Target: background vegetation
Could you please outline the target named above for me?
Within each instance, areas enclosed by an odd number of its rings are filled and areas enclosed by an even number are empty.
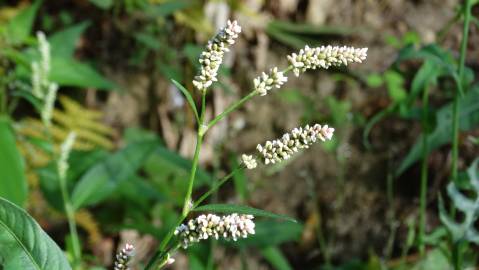
[[[369,48],[367,61],[353,69],[332,69],[309,73],[299,79],[291,78],[283,88],[262,99],[255,99],[221,122],[205,137],[195,189],[200,194],[237,166],[241,153],[253,151],[257,143],[274,138],[294,127],[313,122],[328,124],[336,129],[334,140],[283,163],[260,170],[239,172],[209,201],[243,204],[294,217],[298,223],[258,218],[255,236],[238,242],[206,241],[183,252],[172,254],[176,260],[171,269],[473,269],[477,266],[479,196],[478,154],[479,146],[479,30],[479,0],[372,1],[328,0],[229,1],[101,0],[46,1],[0,1],[0,198],[0,269],[23,269],[18,265],[4,265],[11,248],[1,244],[9,229],[18,237],[32,237],[30,244],[49,235],[53,241],[43,242],[48,253],[33,251],[34,256],[52,258],[62,253],[55,244],[59,245],[76,269],[111,269],[116,248],[127,241],[137,246],[132,269],[142,269],[181,213],[193,153],[196,125],[194,113],[172,79],[183,84],[199,105],[201,96],[190,84],[199,66],[197,59],[208,39],[231,18],[237,20],[244,30],[219,71],[221,79],[210,92],[205,118],[211,119],[233,101],[248,93],[256,76],[273,66],[286,66],[286,55],[305,46],[346,45]],[[41,60],[36,31],[45,32],[51,49],[51,66],[49,80],[60,85],[48,133],[40,112],[45,101],[32,94],[32,62]],[[77,136],[69,160],[69,172],[63,179],[56,171],[61,146],[72,130]],[[78,226],[78,239],[71,232],[72,223]],[[58,258],[57,269],[65,269]],[[71,205],[63,204],[66,195]]]

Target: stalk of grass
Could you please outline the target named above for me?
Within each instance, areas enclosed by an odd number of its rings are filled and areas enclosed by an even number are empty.
[[[464,16],[463,29],[462,36],[458,69],[459,80],[456,81],[456,86],[457,90],[455,93],[453,105],[453,120],[452,157],[451,180],[456,182],[458,173],[459,138],[459,110],[458,106],[460,98],[460,91],[463,87],[465,67],[469,30],[469,25],[471,21],[471,16],[472,0],[465,0],[463,8]],[[452,257],[454,268],[456,270],[462,269],[463,259],[463,250],[461,242],[453,243],[453,248]],[[453,205],[451,211],[453,218],[455,215],[455,210]]]
[[[422,118],[422,127],[423,131],[422,144],[422,155],[421,171],[420,194],[420,201],[419,224],[419,251],[421,256],[424,256],[425,252],[425,242],[424,244],[426,221],[427,199],[428,171],[428,135],[429,131],[428,126],[428,108],[429,104],[428,89],[427,85],[423,91],[423,96],[422,101],[423,105]]]
[[[465,0],[463,12],[464,12],[464,19],[462,37],[460,51],[459,65],[458,68],[459,81],[456,82],[457,91],[455,92],[453,104],[453,114],[452,123],[453,127],[452,144],[452,162],[451,177],[452,181],[456,180],[458,172],[458,158],[459,150],[458,152],[459,126],[459,110],[458,105],[460,98],[460,94],[459,89],[462,89],[462,84],[464,80],[465,64],[465,60],[467,51],[467,47],[469,31],[469,26],[471,19],[471,10],[472,4],[471,0]]]

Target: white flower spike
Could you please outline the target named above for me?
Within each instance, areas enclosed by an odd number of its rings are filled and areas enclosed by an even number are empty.
[[[226,27],[220,30],[218,34],[213,39],[209,40],[205,51],[202,52],[199,60],[201,67],[198,75],[193,79],[193,85],[199,90],[203,92],[214,82],[217,81],[217,74],[220,66],[223,60],[224,53],[230,50],[228,47],[234,44],[241,30],[241,28],[236,21],[228,21]]]
[[[331,66],[347,65],[353,62],[360,63],[367,58],[367,48],[358,48],[342,46],[324,46],[313,48],[307,46],[296,54],[295,52],[287,57],[288,61],[293,68],[293,72],[297,77],[301,73],[309,69],[323,68],[327,69]]]
[[[334,132],[334,128],[331,128],[326,125],[322,126],[318,124],[312,126],[306,125],[303,129],[302,127],[293,129],[290,133],[286,133],[279,139],[268,141],[263,145],[257,144],[257,150],[262,158],[265,165],[272,163],[273,164],[290,158],[292,154],[296,153],[302,149],[306,149],[318,140],[318,139],[322,141],[331,140]]]
[[[210,237],[217,239],[221,237],[225,238],[227,240],[233,239],[235,241],[240,238],[245,238],[249,235],[255,233],[255,224],[252,215],[240,215],[235,213],[225,216],[219,216],[212,214],[198,216],[196,219],[189,220],[187,224],[182,224],[176,228],[174,234],[178,236],[182,245],[185,249],[195,243]]]

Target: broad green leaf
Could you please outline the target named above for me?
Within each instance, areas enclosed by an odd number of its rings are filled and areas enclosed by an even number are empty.
[[[53,55],[51,66],[50,79],[55,82],[63,86],[87,87],[91,87],[101,89],[111,89],[115,87],[115,85],[101,75],[94,69],[90,66],[86,64],[73,59],[64,58]]]
[[[22,207],[27,197],[27,184],[25,174],[25,170],[22,158],[16,146],[15,138],[9,119],[4,116],[0,116],[0,196],[5,198]]]
[[[113,4],[113,0],[89,0],[90,2],[99,8],[104,9],[108,9],[112,7],[114,3]]]
[[[31,5],[23,10],[18,14],[14,18],[8,22],[6,30],[6,37],[9,42],[13,44],[18,44],[23,42],[31,33],[34,20],[39,6],[41,1],[37,0]]]
[[[220,213],[229,213],[248,214],[252,215],[256,217],[264,217],[277,219],[281,219],[293,222],[297,222],[296,220],[290,217],[283,215],[276,214],[263,210],[242,205],[226,204],[209,204],[200,206],[192,210],[195,211],[213,212]]]
[[[289,222],[281,222],[268,220],[268,221],[262,220],[264,221],[255,221],[255,234],[250,236],[247,238],[237,239],[239,240],[235,242],[231,241],[220,241],[224,244],[230,246],[234,246],[239,248],[248,247],[256,247],[263,248],[278,245],[286,242],[297,241],[300,239],[303,229],[303,225],[299,223]]]
[[[197,122],[200,123],[200,122],[197,109],[193,99],[191,95],[187,89],[182,85],[176,81],[172,79],[173,84],[183,93],[187,100],[189,104],[195,115]]]
[[[41,228],[35,220],[22,209],[7,200],[0,198],[0,260],[2,269],[43,270],[47,270],[58,269],[67,270],[71,269],[63,252],[55,243]]]
[[[277,270],[291,270],[293,269],[289,263],[288,262],[284,255],[279,248],[275,247],[267,247],[260,250],[260,251],[263,257]]]
[[[70,187],[79,179],[81,175],[85,173],[90,167],[106,158],[108,155],[106,151],[98,149],[98,150],[84,152],[82,151],[72,151],[68,159],[69,165],[67,176],[67,186]],[[60,211],[64,211],[64,205],[62,197],[57,195],[61,193],[59,182],[56,162],[52,161],[48,166],[41,168],[37,170],[39,177],[42,194],[51,206]]]
[[[83,206],[95,204],[105,199],[113,193],[117,189],[118,185],[132,177],[141,166],[148,156],[154,151],[158,144],[157,141],[145,141],[130,144],[123,149],[112,155],[96,165],[84,174],[75,187],[72,194],[72,200],[73,206],[77,209]]]
[[[147,170],[154,174],[158,174],[163,172],[156,170],[161,167],[159,163],[167,163],[171,169],[173,169],[184,174],[189,174],[192,165],[192,161],[184,158],[178,154],[162,146],[158,146],[152,156],[147,165]],[[196,179],[195,184],[200,185],[210,183],[212,178],[209,174],[202,169],[198,168],[196,175]]]
[[[469,90],[459,101],[459,127],[461,131],[467,131],[479,126],[479,85],[477,85]],[[452,104],[450,103],[438,110],[436,117],[436,126],[428,136],[428,147],[429,152],[434,150],[449,142],[452,135],[452,128],[451,124],[452,114]],[[413,164],[420,159],[422,150],[421,146],[422,144],[422,133],[417,139],[415,143],[401,163],[395,173],[396,176],[400,175]]]
[[[61,31],[57,32],[49,37],[49,41],[51,49],[52,55],[59,58],[72,58],[77,44],[80,37],[85,30],[89,26],[90,22],[83,22],[66,28]]]

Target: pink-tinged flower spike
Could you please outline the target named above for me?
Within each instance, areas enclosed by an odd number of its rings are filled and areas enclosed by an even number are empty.
[[[202,52],[200,56],[199,62],[201,66],[199,73],[193,80],[193,85],[199,90],[203,92],[215,81],[217,81],[217,74],[220,66],[223,60],[224,53],[229,51],[228,47],[234,44],[241,30],[241,28],[236,21],[228,21],[226,27],[220,30],[218,34],[213,39],[209,40],[205,51]]]
[[[334,132],[334,128],[331,128],[326,125],[322,126],[317,123],[313,126],[306,125],[303,129],[302,127],[293,129],[290,133],[283,134],[282,138],[271,141],[267,141],[264,145],[257,144],[257,149],[265,164],[276,163],[287,159],[291,157],[291,155],[303,149],[307,149],[312,144],[319,140],[324,141],[331,140]]]
[[[134,246],[130,244],[126,244],[124,248],[118,253],[117,253],[114,265],[114,270],[130,270],[129,265],[128,265],[132,258],[134,254],[133,255],[134,250]]]
[[[269,73],[267,74],[263,72],[262,75],[254,79],[254,91],[256,91],[260,96],[264,96],[268,93],[267,92],[274,88],[280,88],[286,81],[287,83],[287,77],[283,75],[285,74],[282,72],[278,71],[277,67],[273,67],[275,68],[270,69]]]
[[[208,238],[211,237],[218,239],[222,237],[227,240],[233,239],[235,241],[240,238],[245,238],[249,235],[255,233],[255,224],[252,215],[240,215],[235,213],[225,216],[219,216],[212,214],[198,216],[196,219],[189,220],[187,224],[181,224],[173,233],[179,237],[181,245],[186,248],[195,243]]]
[[[367,58],[367,48],[358,48],[343,46],[342,47],[336,46],[324,46],[313,48],[306,46],[305,48],[300,50],[298,54],[294,53],[287,57],[288,61],[293,68],[293,72],[297,77],[301,73],[309,69],[323,68],[327,69],[331,66],[347,65],[353,62],[360,63]]]

